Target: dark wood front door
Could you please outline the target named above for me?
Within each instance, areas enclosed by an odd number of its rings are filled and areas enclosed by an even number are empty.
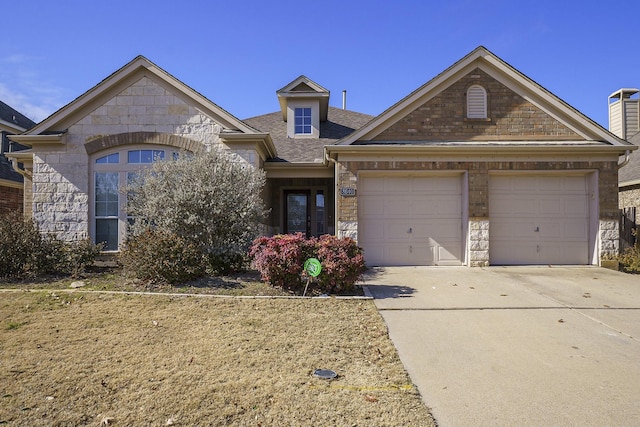
[[[300,232],[310,237],[311,231],[310,198],[310,191],[306,190],[288,190],[284,192],[285,209],[284,210],[284,234]]]

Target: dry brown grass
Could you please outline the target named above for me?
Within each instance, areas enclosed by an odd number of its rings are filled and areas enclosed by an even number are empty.
[[[334,299],[231,299],[204,297],[171,297],[164,295],[133,295],[20,290],[0,293],[0,424],[37,426],[100,425],[131,426],[198,425],[277,426],[433,426],[432,419],[407,375],[387,334],[386,328],[372,301]],[[332,381],[314,379],[312,372],[316,367],[336,370],[340,377]]]

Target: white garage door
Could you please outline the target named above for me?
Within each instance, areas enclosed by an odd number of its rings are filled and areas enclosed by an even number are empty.
[[[490,263],[494,265],[541,264],[589,264],[589,198],[588,181],[586,175],[491,175],[489,187],[489,208],[490,228],[489,235]]]
[[[359,245],[363,247],[368,265],[460,265],[462,258],[462,181],[461,175],[451,176],[365,176],[359,177],[358,192],[358,235]]]

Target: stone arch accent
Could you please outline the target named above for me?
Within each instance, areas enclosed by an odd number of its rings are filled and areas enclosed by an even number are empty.
[[[102,136],[97,137],[85,143],[85,151],[90,155],[99,151],[123,145],[144,144],[166,145],[176,147],[191,152],[196,152],[203,151],[205,148],[202,143],[177,135],[153,132],[133,132]]]

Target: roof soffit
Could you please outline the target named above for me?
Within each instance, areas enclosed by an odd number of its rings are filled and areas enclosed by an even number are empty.
[[[434,97],[477,68],[481,69],[494,79],[519,95],[582,137],[586,140],[597,140],[613,145],[630,145],[625,141],[621,140],[538,84],[518,71],[482,46],[476,49],[426,83],[386,110],[366,125],[349,136],[336,143],[340,145],[349,145],[359,140],[366,141],[374,138],[395,123]]]
[[[147,77],[187,103],[213,118],[227,129],[254,134],[255,130],[193,89],[180,81],[144,57],[138,56],[121,68],[38,124],[30,130],[28,134],[38,134],[66,129],[89,113],[141,79]]]

